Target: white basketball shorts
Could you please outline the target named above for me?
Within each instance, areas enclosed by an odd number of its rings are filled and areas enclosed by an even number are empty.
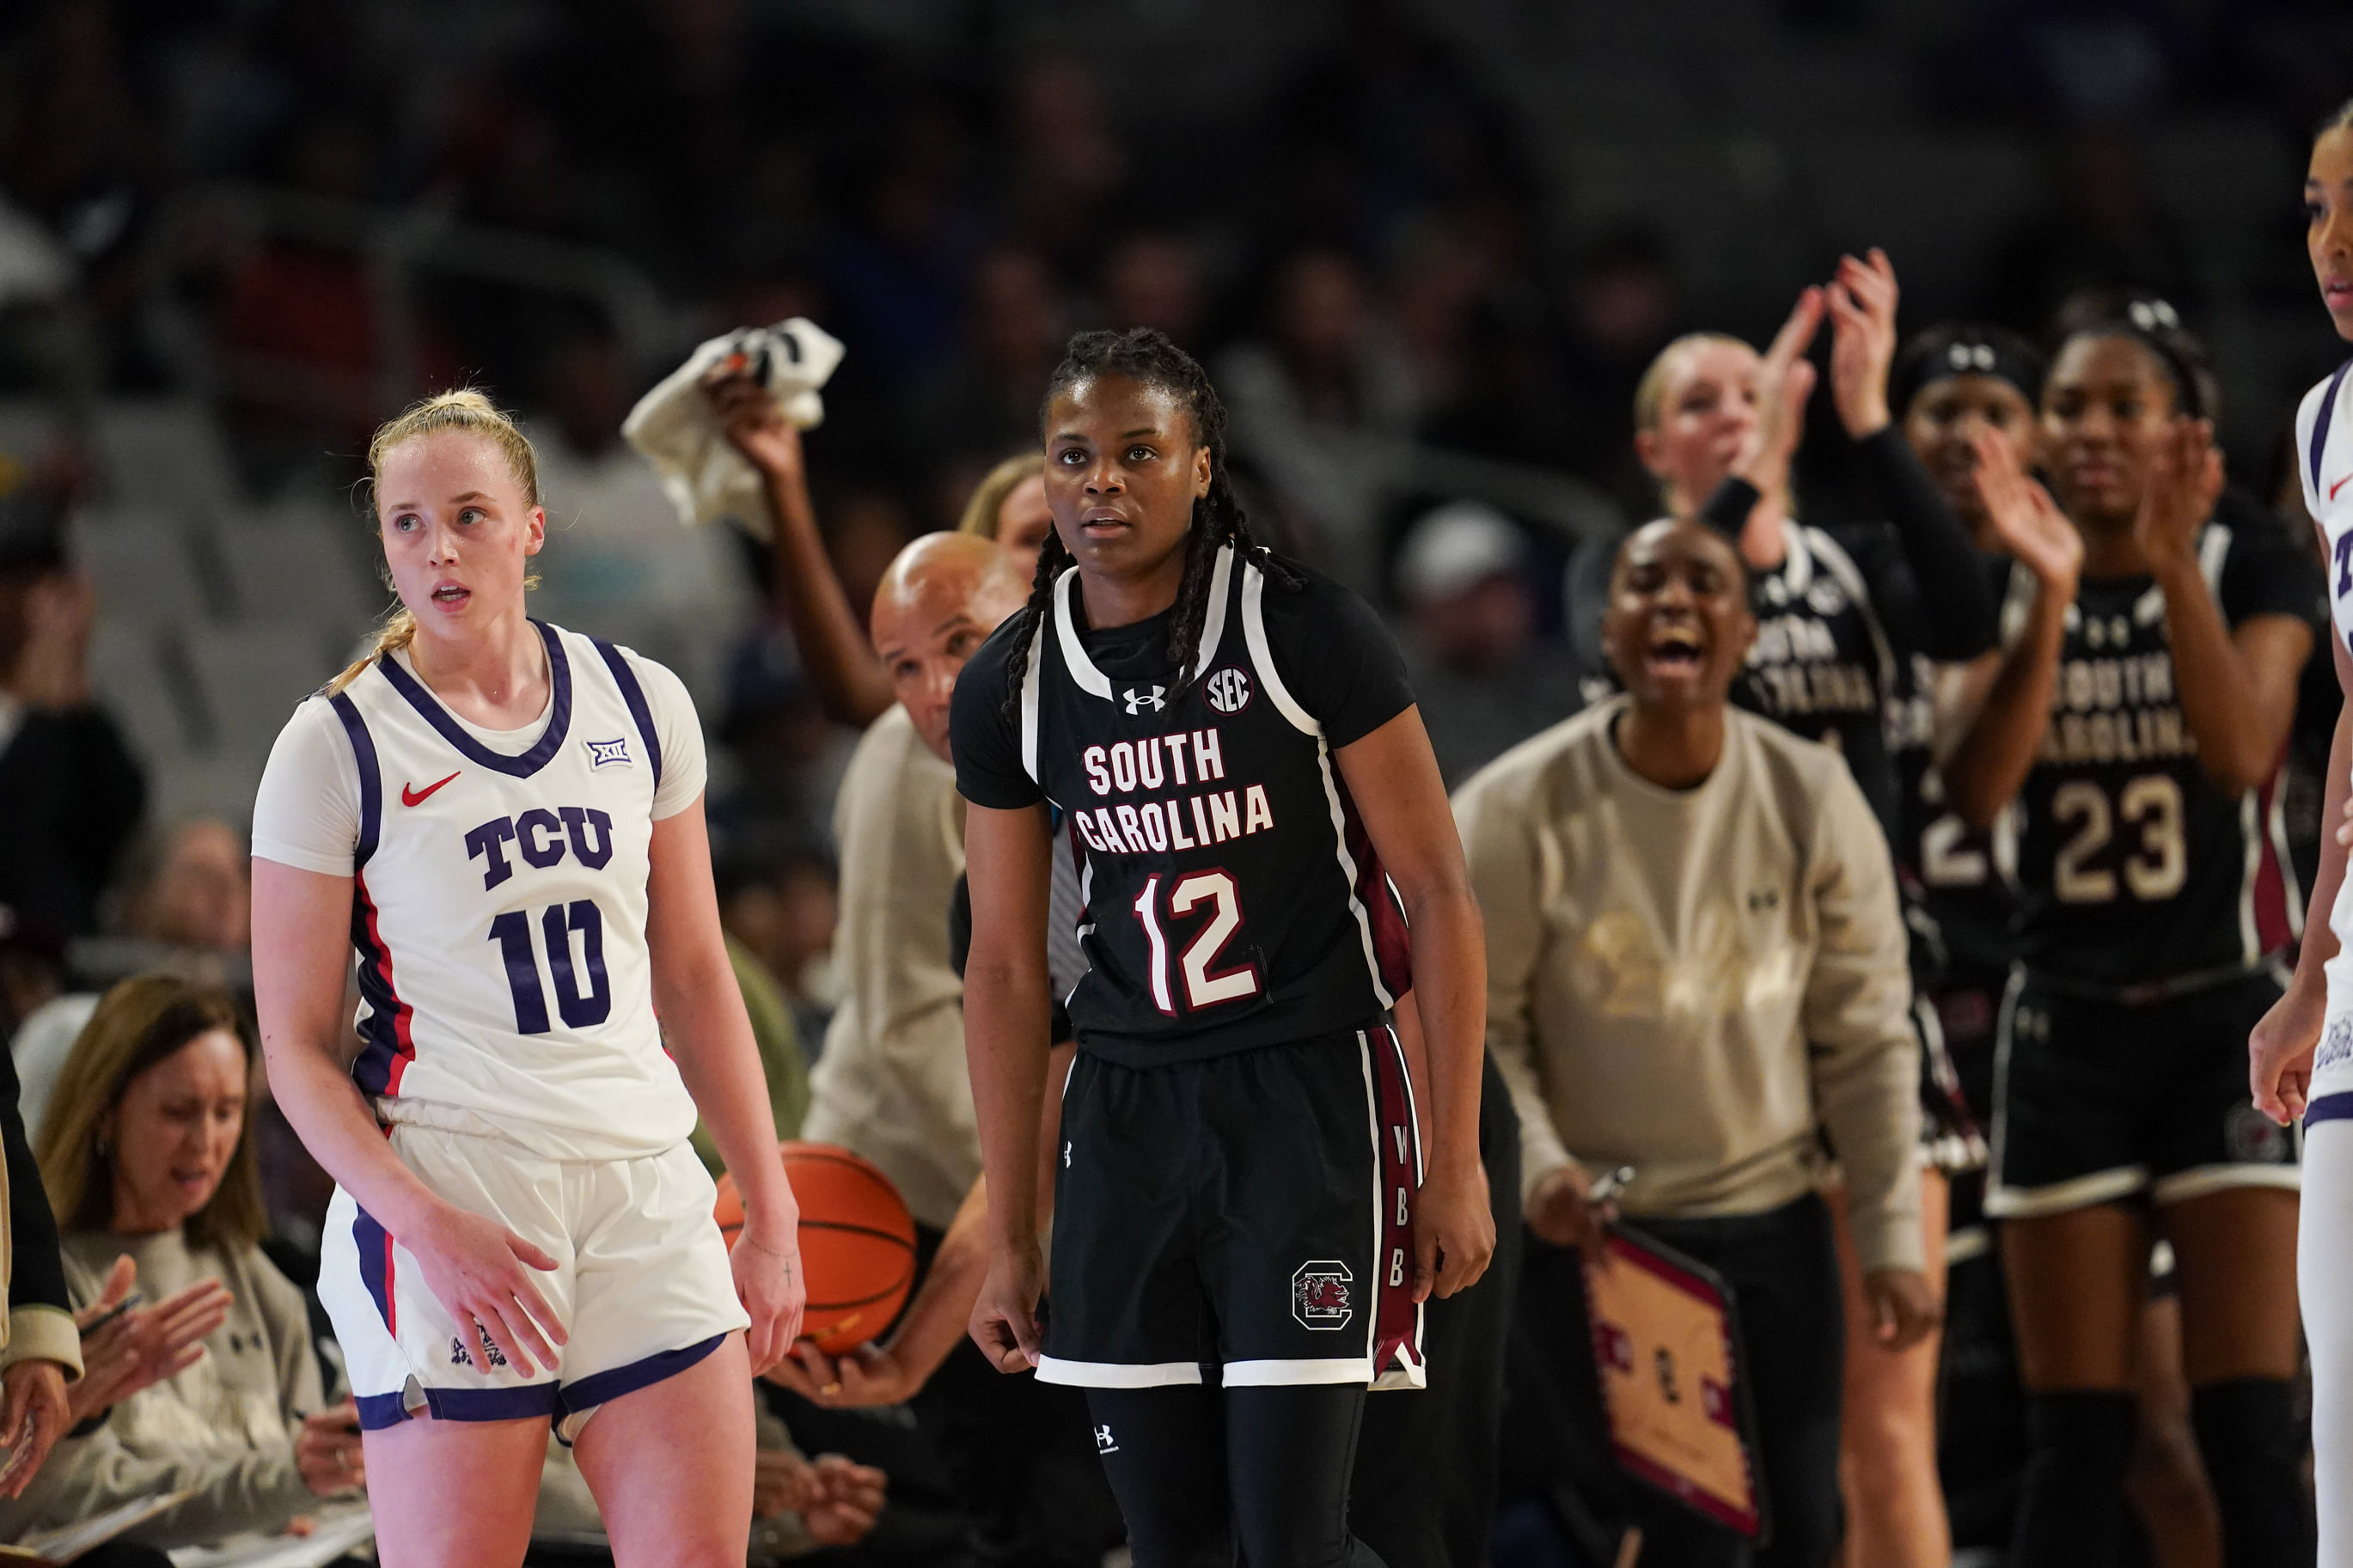
[[[422,1410],[445,1420],[550,1419],[567,1442],[599,1405],[688,1370],[749,1322],[734,1291],[727,1252],[712,1216],[715,1185],[687,1143],[651,1157],[613,1161],[542,1160],[504,1140],[401,1124],[388,1131],[394,1152],[432,1192],[462,1208],[495,1218],[558,1261],[558,1268],[531,1276],[568,1336],[554,1366],[521,1376],[473,1323],[458,1324],[430,1291],[410,1251],[338,1187],[325,1220],[320,1291],[345,1357],[363,1429],[385,1428]]]

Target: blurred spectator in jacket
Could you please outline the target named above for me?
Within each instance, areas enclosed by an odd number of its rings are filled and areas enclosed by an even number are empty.
[[[1526,576],[1530,563],[1525,536],[1504,514],[1480,501],[1456,501],[1430,510],[1408,533],[1398,560],[1397,582],[1412,633],[1406,646],[1409,675],[1442,773],[1451,788],[1509,747],[1578,710],[1578,690],[1565,659],[1551,656],[1535,639],[1535,610]]]
[[[1236,346],[1217,365],[1217,380],[1231,412],[1235,454],[1261,473],[1279,503],[1305,527],[1309,558],[1368,599],[1376,593],[1377,510],[1388,483],[1380,461],[1410,441],[1417,416],[1413,379],[1400,344],[1379,316],[1356,263],[1337,250],[1312,249],[1297,253],[1281,268],[1270,303],[1267,338]]]
[[[0,499],[0,903],[14,911],[18,922],[69,936],[94,930],[100,894],[142,814],[147,796],[144,777],[113,721],[92,697],[89,655],[97,604],[91,584],[66,560],[60,510],[51,499],[22,489]]]

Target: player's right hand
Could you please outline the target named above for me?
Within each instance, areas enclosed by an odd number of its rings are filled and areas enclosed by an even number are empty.
[[[2325,986],[2304,984],[2300,974],[2255,1026],[2249,1038],[2250,1088],[2254,1108],[2284,1127],[2306,1113],[2314,1058],[2326,1017],[2327,1001]]]
[[[434,1222],[399,1240],[417,1258],[429,1290],[458,1324],[475,1323],[517,1373],[531,1377],[542,1364],[553,1372],[556,1363],[553,1347],[566,1343],[566,1331],[531,1279],[531,1270],[554,1271],[557,1261],[494,1219],[446,1205]]]
[[[1038,1363],[1041,1333],[1036,1309],[1044,1285],[1042,1250],[1033,1242],[1026,1246],[999,1249],[995,1255],[969,1321],[969,1335],[991,1363],[1005,1373],[1032,1371]]]
[[[1608,1203],[1595,1204],[1589,1201],[1590,1180],[1581,1166],[1573,1161],[1540,1177],[1524,1209],[1525,1224],[1537,1237],[1557,1247],[1573,1247],[1590,1256],[1599,1250],[1605,1238],[1605,1226],[1616,1218],[1615,1206]]]

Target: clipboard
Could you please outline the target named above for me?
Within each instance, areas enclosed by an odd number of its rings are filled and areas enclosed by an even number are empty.
[[[1736,1302],[1723,1279],[1705,1266],[1628,1226],[1613,1226],[1599,1258],[1587,1262],[1583,1271],[1595,1361],[1612,1449],[1621,1469],[1704,1516],[1754,1541],[1767,1538],[1767,1500],[1759,1479],[1756,1416]]]

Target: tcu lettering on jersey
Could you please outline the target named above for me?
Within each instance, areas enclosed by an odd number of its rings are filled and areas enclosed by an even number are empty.
[[[652,1009],[646,926],[653,796],[662,773],[659,742],[632,655],[540,623],[554,689],[547,721],[535,742],[519,755],[496,752],[445,709],[396,658],[381,659],[330,701],[358,763],[361,810],[352,929],[362,998],[355,1081],[396,1120],[404,1104],[478,1117],[501,1129],[544,1129],[565,1147],[611,1155],[660,1152],[689,1134],[695,1110],[661,1045]]]

